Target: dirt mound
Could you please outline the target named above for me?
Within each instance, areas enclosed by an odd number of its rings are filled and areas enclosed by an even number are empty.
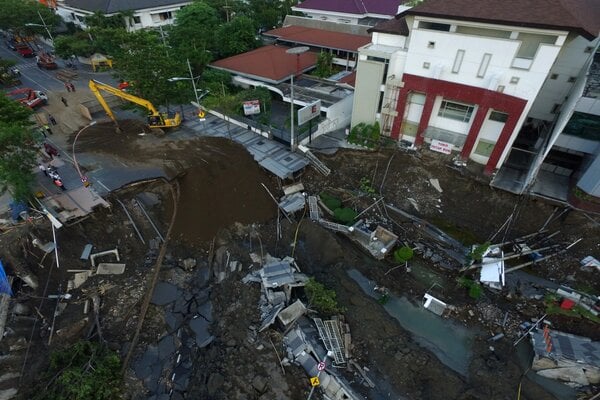
[[[205,141],[212,146],[205,147],[202,152],[190,152],[186,155],[187,161],[192,163],[186,174],[180,181],[181,192],[174,232],[175,237],[191,244],[197,244],[212,239],[219,230],[236,222],[247,223],[266,221],[276,215],[276,206],[260,183],[269,186],[269,177],[258,165],[244,148],[237,144],[224,139],[213,139]]]

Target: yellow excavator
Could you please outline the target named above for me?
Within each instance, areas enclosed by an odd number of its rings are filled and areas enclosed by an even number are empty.
[[[106,113],[114,122],[119,131],[119,126],[116,117],[103,97],[100,91],[104,91],[123,99],[146,108],[149,112],[147,122],[149,127],[154,129],[169,128],[173,128],[178,127],[181,123],[181,114],[177,112],[173,113],[162,113],[157,110],[151,102],[123,91],[119,89],[95,80],[89,80],[89,88],[94,94]]]

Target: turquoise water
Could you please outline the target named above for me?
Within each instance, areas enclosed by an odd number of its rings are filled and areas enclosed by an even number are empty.
[[[416,343],[430,351],[445,365],[462,375],[466,377],[472,353],[471,346],[475,333],[453,321],[442,318],[425,309],[420,305],[415,305],[405,298],[389,295],[388,300],[383,306],[390,316],[396,319],[403,328],[411,333]],[[372,289],[376,286],[375,282],[369,280],[356,269],[347,270],[349,276],[356,281],[363,291],[372,298],[377,299],[381,296]]]

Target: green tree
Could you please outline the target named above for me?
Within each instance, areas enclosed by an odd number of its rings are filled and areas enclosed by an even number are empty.
[[[220,45],[215,35],[221,22],[215,9],[203,1],[198,1],[189,5],[177,12],[177,17],[174,24],[168,31],[168,38],[169,44],[174,50],[180,60],[190,59],[195,69],[201,72],[204,67],[212,58],[213,52],[217,51]]]
[[[121,389],[120,360],[117,354],[96,343],[87,341],[80,341],[72,346],[65,349],[53,352],[50,357],[50,365],[39,388],[32,397],[35,400],[61,400],[65,399],[74,400],[107,400],[120,398]]]
[[[44,22],[50,31],[61,22],[61,18],[46,7],[34,0],[1,0],[0,3],[1,10],[0,15],[0,29],[5,30],[9,30],[18,35],[26,35],[39,34],[44,36],[48,36],[46,30],[43,25]],[[27,24],[34,24],[43,26],[26,26]],[[40,14],[43,19],[43,22],[40,18]]]
[[[32,129],[30,120],[31,110],[4,96],[0,96],[0,183],[4,190],[8,190],[14,199],[20,201],[27,200],[30,194],[30,187],[34,178],[32,170],[35,166],[36,154],[36,135]]]
[[[315,308],[318,312],[326,315],[330,315],[338,313],[342,311],[337,303],[335,290],[328,289],[322,284],[311,277],[305,285],[304,290],[310,307]]]
[[[394,254],[394,259],[399,263],[404,263],[408,261],[413,258],[414,253],[412,249],[410,247],[404,246],[395,251]]]
[[[317,59],[317,63],[315,73],[318,77],[323,78],[327,78],[333,75],[333,54],[328,51],[321,51]]]
[[[256,48],[261,43],[256,37],[256,27],[254,22],[250,18],[243,16],[234,18],[231,22],[221,25],[217,32],[217,36],[219,39],[218,58],[223,58],[242,53]]]
[[[150,101],[156,106],[189,101],[189,92],[181,91],[179,86],[167,80],[173,77],[188,76],[186,64],[178,57],[173,56],[172,50],[162,44],[158,37],[158,33],[153,31],[137,31],[132,33],[128,33],[126,37],[126,43],[117,48],[114,57],[118,77],[131,83],[134,93]]]
[[[90,15],[85,17],[85,24],[90,28],[127,28],[127,22],[124,17],[124,13],[120,13],[110,16],[106,16],[102,11],[97,11]]]
[[[67,58],[73,55],[88,57],[96,52],[96,49],[94,45],[90,40],[87,33],[81,31],[71,35],[62,35],[57,37],[54,42],[55,53],[60,57]]]

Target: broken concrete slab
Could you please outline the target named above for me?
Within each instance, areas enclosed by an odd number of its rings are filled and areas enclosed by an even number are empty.
[[[298,192],[293,194],[283,197],[279,203],[279,207],[289,214],[296,212],[305,208],[306,200],[305,196],[302,193]]]
[[[81,260],[88,260],[90,256],[93,246],[92,244],[86,244],[84,247],[84,248],[80,257]]]
[[[153,294],[151,302],[156,305],[163,306],[168,304],[176,300],[180,295],[178,287],[172,284],[165,282],[159,282],[156,286]]]
[[[282,187],[283,191],[286,196],[289,195],[299,192],[304,191],[304,187],[302,183],[301,182],[299,183],[293,184],[285,186]]]
[[[442,193],[443,191],[439,183],[439,180],[434,178],[430,178],[432,179],[429,179],[430,184],[439,192]]]
[[[76,289],[83,285],[92,274],[92,271],[81,271],[83,272],[78,272],[74,274],[73,279],[68,281],[68,288],[71,289]]]
[[[96,271],[96,275],[110,275],[115,274],[119,275],[124,273],[126,264],[122,263],[99,263]]]
[[[91,264],[93,267],[97,266],[95,262],[96,258],[105,256],[109,255],[113,255],[116,259],[116,261],[120,261],[120,258],[119,253],[117,248],[114,248],[116,249],[101,252],[92,254],[90,256]]]
[[[301,316],[306,313],[307,310],[305,306],[299,298],[298,300],[287,307],[280,312],[277,317],[280,322],[285,326],[287,326],[291,323],[295,321]]]

